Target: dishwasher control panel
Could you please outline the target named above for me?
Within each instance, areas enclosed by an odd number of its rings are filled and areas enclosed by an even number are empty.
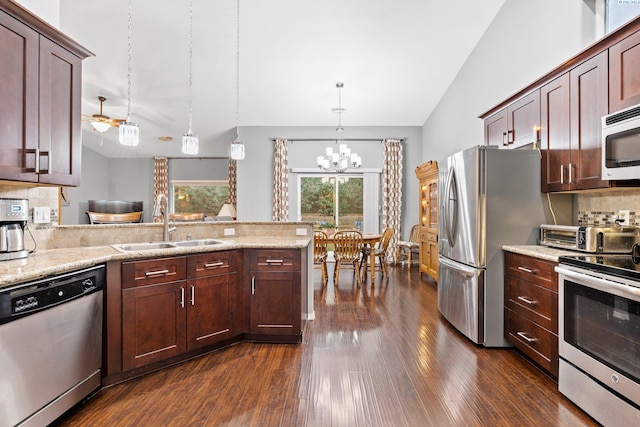
[[[105,266],[97,266],[83,270],[19,285],[0,291],[0,325],[32,313],[37,312],[94,292],[103,288],[105,279]]]

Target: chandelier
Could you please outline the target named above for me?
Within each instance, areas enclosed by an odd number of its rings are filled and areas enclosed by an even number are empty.
[[[339,143],[337,151],[334,151],[333,147],[327,147],[324,156],[318,156],[317,160],[317,164],[320,169],[327,171],[345,172],[349,168],[360,168],[361,164],[361,158],[356,153],[352,153],[345,143]]]
[[[128,82],[127,95],[127,120],[119,125],[119,143],[126,146],[136,146],[139,142],[139,125],[130,121],[131,109],[131,79],[132,45],[131,41],[132,37],[132,5],[130,0],[129,2],[128,15],[128,63],[127,78]]]
[[[327,171],[345,172],[349,168],[359,168],[361,165],[361,158],[356,153],[352,153],[350,148],[348,148],[346,143],[343,143],[341,139],[337,139],[336,143],[338,146],[338,150],[334,151],[333,147],[327,147],[325,151],[325,155],[317,157],[317,164],[320,169]],[[344,131],[341,120],[341,114],[347,110],[342,108],[341,101],[341,91],[344,85],[341,81],[336,84],[339,94],[339,107],[331,110],[337,112],[339,116],[338,128],[337,126],[336,131],[340,134]]]
[[[190,19],[189,24],[189,128],[187,133],[182,136],[182,153],[190,155],[194,155],[198,154],[199,146],[199,137],[193,133],[192,128],[192,74],[193,52],[192,47],[193,37],[193,3],[191,0],[190,4],[189,19]]]

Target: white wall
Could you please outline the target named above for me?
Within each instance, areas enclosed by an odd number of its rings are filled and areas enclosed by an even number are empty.
[[[19,4],[52,26],[59,29],[60,25],[60,4],[59,0],[14,0]]]
[[[423,160],[441,160],[459,150],[483,143],[483,122],[478,116],[512,95],[562,63],[595,41],[595,20],[592,0],[507,0],[463,66],[432,114],[428,118],[423,127]]]
[[[321,138],[336,138],[335,127],[241,127],[240,138],[245,145],[246,156],[244,160],[238,161],[238,219],[245,221],[270,221],[272,217],[273,173],[273,147],[272,138],[300,139]],[[414,170],[422,161],[421,127],[347,127],[343,135],[344,139],[375,139],[394,138],[405,139],[403,154],[403,237],[407,237],[410,227],[418,221],[418,208],[417,203],[418,185]],[[322,154],[328,142],[295,142],[289,149],[289,168],[316,168],[316,157]],[[382,144],[375,142],[348,142],[349,146],[361,156],[363,168],[382,168]],[[295,220],[295,206],[290,205],[290,220]]]

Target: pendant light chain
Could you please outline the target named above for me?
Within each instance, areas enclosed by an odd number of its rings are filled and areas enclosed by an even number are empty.
[[[239,109],[240,87],[240,23],[240,0],[236,0],[237,5],[236,40],[236,140],[240,139],[239,138]]]
[[[193,1],[190,1],[190,8],[189,43],[189,134],[192,134],[192,73],[193,51],[192,47],[193,35]]]
[[[128,19],[128,63],[127,78],[128,82],[127,95],[128,102],[127,111],[127,122],[130,122],[131,104],[131,80],[132,46],[132,41],[131,43],[132,35],[132,0],[129,0]]]
[[[128,40],[127,53],[127,117],[125,122],[120,124],[119,129],[119,143],[126,146],[136,146],[139,142],[139,126],[135,123],[131,123],[131,106],[132,64],[132,23],[133,19],[132,8],[132,0],[129,0],[128,17],[128,32],[127,36]]]

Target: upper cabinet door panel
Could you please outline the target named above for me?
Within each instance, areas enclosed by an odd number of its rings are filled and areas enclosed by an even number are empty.
[[[609,50],[609,61],[610,77],[609,75],[610,112],[614,112],[640,103],[640,67],[640,32],[636,32],[623,40],[613,45]]]
[[[37,176],[33,171],[35,167],[35,151],[38,139],[38,64],[39,34],[0,10],[0,153],[0,179],[27,181],[37,181]]]
[[[506,144],[507,118],[506,108],[486,118],[484,123],[485,129],[485,145],[496,145],[501,147]]]
[[[508,123],[509,131],[513,134],[507,136],[510,148],[516,148],[537,142],[537,137],[534,128],[538,129],[540,122],[540,92],[537,90],[517,101],[508,107]]]
[[[542,153],[541,174],[541,187],[543,192],[569,190],[568,167],[571,161],[570,156],[570,119],[569,74],[564,74],[541,88],[541,149]]]
[[[76,102],[81,98],[81,59],[46,38],[42,38],[40,48],[40,87],[39,122],[40,148],[41,152],[40,161],[40,170],[49,172],[40,174],[40,182],[64,185],[76,186],[80,184],[81,151],[81,120],[80,102]]]
[[[601,118],[608,113],[608,70],[607,53],[603,52],[579,65],[570,72],[571,126],[571,139],[572,143],[571,162],[575,178],[572,183],[575,189],[588,189],[609,187],[609,182],[601,180],[602,132]]]

